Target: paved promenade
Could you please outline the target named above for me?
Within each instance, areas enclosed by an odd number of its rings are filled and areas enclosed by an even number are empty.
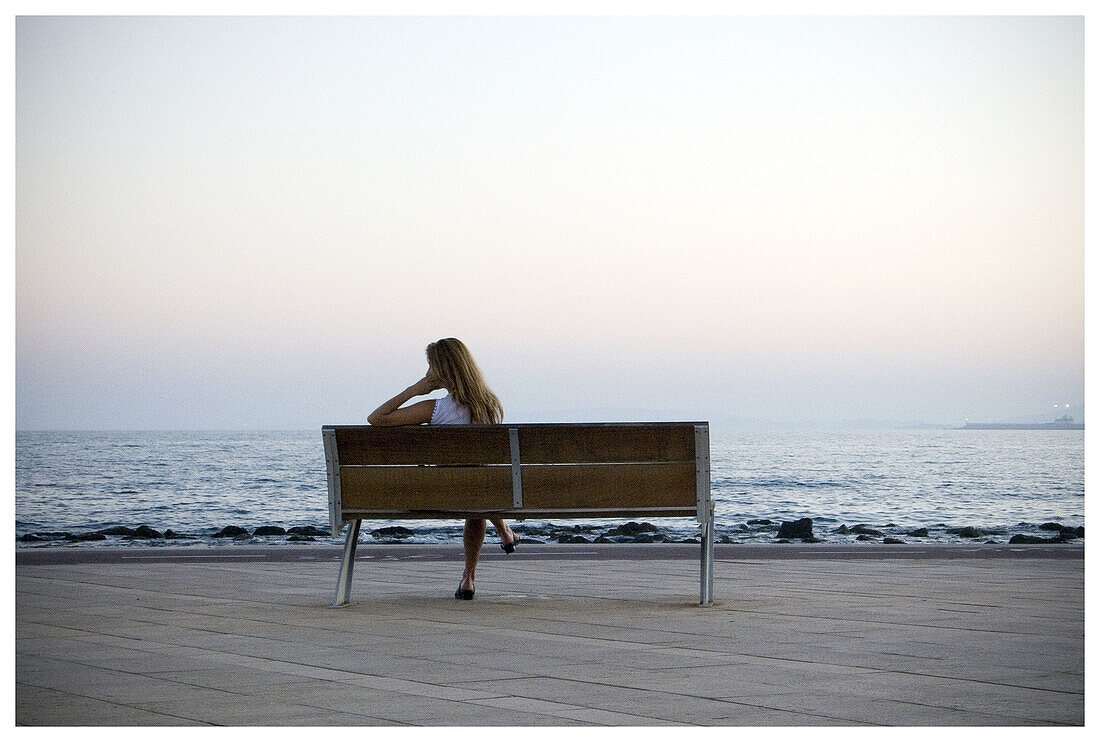
[[[579,547],[523,545],[510,557],[487,545],[472,603],[453,599],[462,560],[455,546],[360,546],[350,606],[330,610],[339,554],[332,548],[306,547],[199,549],[35,549],[16,552],[16,723],[24,725],[982,725],[1079,725],[1083,723],[1084,560],[1082,547],[912,547],[824,548],[820,546],[718,547],[713,608],[698,607],[698,550],[668,545]]]

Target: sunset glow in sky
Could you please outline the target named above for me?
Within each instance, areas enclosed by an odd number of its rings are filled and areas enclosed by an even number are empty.
[[[1058,404],[1084,402],[1084,22],[1075,17],[385,18],[19,18],[16,39],[16,411],[18,428],[314,428],[326,423],[353,423],[425,372],[425,344],[448,335],[466,340],[506,407],[506,420],[664,419],[831,424],[861,418],[951,423],[1041,413]]]

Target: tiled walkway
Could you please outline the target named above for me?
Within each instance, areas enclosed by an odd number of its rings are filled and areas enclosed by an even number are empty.
[[[714,607],[698,607],[698,561],[687,559],[544,558],[554,546],[482,561],[474,602],[454,601],[458,562],[376,556],[358,561],[350,606],[329,610],[337,568],[330,550],[306,562],[262,560],[18,565],[16,572],[16,722],[27,725],[800,725],[1077,725],[1083,723],[1083,558],[924,558],[788,559],[739,559],[732,550],[718,554]]]

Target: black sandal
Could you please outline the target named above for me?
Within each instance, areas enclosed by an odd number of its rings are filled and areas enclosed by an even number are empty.
[[[474,589],[464,590],[460,588],[455,591],[455,598],[463,600],[472,600],[474,597]]]
[[[520,539],[519,535],[514,535],[514,539],[511,543],[506,543],[502,542],[500,545],[502,549],[506,554],[510,554],[514,552],[517,544],[519,543]]]

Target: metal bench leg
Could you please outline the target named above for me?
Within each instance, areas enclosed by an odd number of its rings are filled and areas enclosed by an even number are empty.
[[[360,530],[361,520],[356,518],[350,524],[341,562],[340,572],[338,578],[334,603],[329,607],[338,608],[347,604],[352,580],[355,554]]]
[[[700,576],[700,606],[712,606],[713,594],[714,535],[714,503],[710,502],[706,519],[701,523],[701,553]]]

